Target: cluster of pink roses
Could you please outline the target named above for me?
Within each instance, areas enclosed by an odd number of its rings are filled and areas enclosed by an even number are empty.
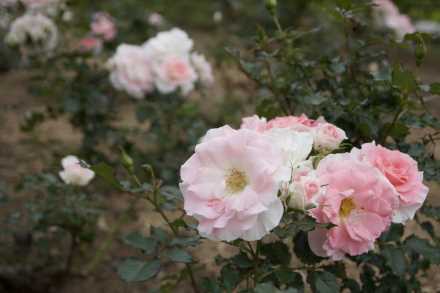
[[[406,154],[371,143],[362,145],[360,149],[355,148],[349,153],[328,154],[337,149],[342,141],[347,138],[344,131],[321,118],[314,120],[304,115],[279,117],[268,121],[256,116],[244,118],[239,130],[226,126],[209,130],[196,147],[195,152],[181,168],[181,188],[184,198],[184,207],[187,214],[195,217],[199,223],[198,229],[201,235],[211,239],[231,241],[239,238],[249,241],[260,239],[279,224],[285,208],[303,209],[319,223],[333,225],[330,229],[319,228],[309,233],[310,248],[318,255],[340,260],[345,254],[359,255],[373,248],[375,240],[388,228],[391,222],[402,223],[412,218],[427,196],[428,189],[423,183],[423,176],[414,160]],[[315,168],[316,162],[323,156]]]
[[[93,52],[97,54],[101,51],[103,46],[103,42],[108,42],[114,40],[117,34],[117,28],[115,23],[111,15],[105,12],[98,12],[94,14],[92,21],[90,25],[90,34],[79,41],[78,49],[83,52]]]
[[[204,85],[210,85],[213,81],[212,69],[204,56],[192,51],[193,47],[193,42],[184,31],[175,28],[168,31],[160,32],[154,37],[145,42],[142,46],[123,44],[118,47],[115,55],[109,60],[108,65],[111,72],[110,80],[115,88],[125,91],[133,97],[140,99],[155,89],[165,94],[180,90],[184,95],[189,93],[193,88],[197,81]]]

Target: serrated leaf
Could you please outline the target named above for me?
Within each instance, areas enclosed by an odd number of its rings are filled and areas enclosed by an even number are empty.
[[[136,248],[141,249],[147,254],[150,254],[154,252],[157,246],[157,241],[154,239],[145,237],[139,233],[135,232],[129,234],[123,238],[123,242],[131,246]]]
[[[405,246],[410,250],[421,255],[427,260],[434,264],[439,264],[440,262],[440,249],[437,247],[432,246],[427,240],[423,239],[421,239],[415,236],[412,236],[405,240]]]
[[[192,262],[192,257],[189,253],[182,249],[176,248],[172,249],[167,252],[167,255],[173,262],[188,263]]]
[[[308,277],[308,280],[314,293],[329,293],[340,292],[340,286],[337,281],[336,277],[332,274],[328,272],[324,271],[315,271],[310,273]]]
[[[127,282],[138,282],[145,281],[155,276],[159,272],[160,268],[160,260],[147,261],[143,261],[135,259],[127,259],[118,266],[118,273],[121,278],[122,279]]]
[[[404,69],[400,66],[396,66],[393,68],[392,75],[392,81],[393,85],[401,89],[403,92],[408,93],[415,91],[417,88],[417,83],[412,72],[408,71]]]
[[[387,265],[390,267],[394,274],[400,276],[404,274],[406,270],[406,264],[404,252],[401,248],[394,247],[388,245],[383,248],[382,253],[386,260]]]
[[[200,241],[200,237],[198,236],[193,236],[191,237],[178,237],[173,239],[170,244],[172,246],[196,246]]]
[[[105,163],[98,163],[98,164],[91,166],[91,168],[96,174],[97,175],[103,179],[109,184],[121,190],[123,189],[121,185],[114,175],[112,167]]]

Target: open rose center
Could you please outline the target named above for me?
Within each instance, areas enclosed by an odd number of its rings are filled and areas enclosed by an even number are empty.
[[[246,175],[243,171],[233,168],[226,173],[225,183],[226,181],[226,191],[231,194],[234,194],[240,192],[245,188],[248,183],[248,179]]]
[[[339,213],[340,217],[345,218],[349,216],[352,211],[352,210],[356,208],[356,206],[352,199],[349,197],[344,199],[343,199],[341,203]]]
[[[175,61],[168,64],[168,73],[170,80],[176,81],[177,82],[185,78],[188,74],[188,68],[186,63],[179,61]]]

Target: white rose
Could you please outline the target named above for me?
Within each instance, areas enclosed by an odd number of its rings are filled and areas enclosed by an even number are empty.
[[[151,65],[148,54],[139,46],[125,44],[121,44],[117,49],[116,53],[108,62],[108,66],[111,71],[110,80],[114,87],[120,90],[124,90],[133,97],[140,99],[153,90],[154,81],[151,69]]]
[[[74,156],[70,155],[62,159],[61,164],[63,168],[59,175],[63,181],[67,184],[82,186],[86,185],[95,177],[95,173],[91,170],[82,166],[78,158]]]

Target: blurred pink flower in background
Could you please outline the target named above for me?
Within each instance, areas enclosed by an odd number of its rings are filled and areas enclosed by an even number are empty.
[[[416,31],[416,30],[409,17],[405,14],[401,14],[397,6],[390,0],[374,0],[374,9],[377,13],[379,17],[379,22],[383,25],[389,28],[395,32],[397,37],[399,40],[403,39],[404,35],[408,33],[412,33]]]
[[[63,170],[59,172],[59,175],[63,181],[67,184],[82,186],[86,185],[93,179],[95,175],[94,171],[93,171],[88,168],[82,166],[80,160],[75,156],[69,155],[62,159],[61,164],[62,164]]]
[[[155,12],[148,15],[148,23],[153,26],[155,27],[159,27],[164,25],[165,23],[165,21],[162,15],[158,13]]]
[[[103,43],[101,39],[94,37],[90,36],[84,38],[80,40],[77,46],[78,46],[78,50],[81,52],[92,52],[96,54],[98,54],[102,51],[103,45]]]
[[[105,41],[110,41],[114,39],[116,37],[117,33],[117,29],[113,19],[108,13],[104,12],[98,12],[93,16],[93,20],[91,24],[91,29],[92,33],[96,36],[102,37]]]

